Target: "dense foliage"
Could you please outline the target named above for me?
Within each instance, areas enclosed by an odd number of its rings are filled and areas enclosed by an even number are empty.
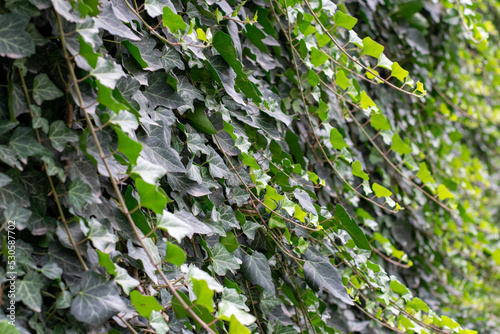
[[[327,0],[183,0],[9,0],[0,3],[0,202],[2,241],[0,332],[5,333],[280,333],[496,333],[500,322],[500,250],[498,216],[500,76],[498,40],[500,5],[496,1],[353,0],[337,3]],[[10,222],[15,222],[16,329],[9,324],[9,234]]]

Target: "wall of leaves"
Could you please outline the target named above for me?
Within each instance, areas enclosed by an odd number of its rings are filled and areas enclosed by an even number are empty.
[[[498,333],[500,309],[499,273],[500,257],[498,221],[499,192],[499,43],[500,5],[497,1],[351,0],[334,3],[329,0],[68,0],[8,0],[0,4],[0,205],[2,247],[0,332],[5,333],[393,333]],[[7,222],[16,223],[16,328],[7,323]]]

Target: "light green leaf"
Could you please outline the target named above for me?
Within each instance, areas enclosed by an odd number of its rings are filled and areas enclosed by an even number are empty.
[[[352,170],[353,175],[357,176],[361,178],[366,181],[369,180],[369,175],[364,172],[360,161],[356,161],[352,164],[353,172]]]
[[[447,199],[456,197],[455,196],[455,195],[449,191],[447,187],[444,185],[442,184],[438,186],[437,190],[438,196],[440,201]]]
[[[408,76],[409,72],[405,70],[396,62],[394,62],[391,67],[391,76],[395,77],[403,83],[405,82],[405,78]]]
[[[336,73],[335,83],[344,90],[348,88],[351,85],[349,80],[346,76],[344,71],[342,70],[338,70]]]
[[[367,109],[371,107],[376,107],[376,105],[373,101],[367,94],[365,91],[362,91],[360,95],[360,105],[362,109]]]
[[[377,183],[373,183],[372,188],[378,198],[384,197],[388,197],[392,195],[392,192],[386,188],[382,186]]]
[[[255,322],[256,318],[252,315],[242,310],[236,305],[226,300],[222,300],[218,305],[218,311],[216,315],[217,318],[227,321],[231,321],[232,317],[236,318],[241,325],[249,325]]]
[[[390,130],[391,126],[387,118],[382,114],[380,113],[376,113],[378,114],[371,114],[370,119],[370,123],[373,128],[378,131],[383,131]]]
[[[153,311],[158,311],[163,310],[163,308],[154,296],[148,296],[142,295],[139,291],[135,290],[130,293],[131,301],[135,308],[142,317],[149,318]]]
[[[135,185],[140,197],[140,205],[150,209],[154,212],[158,214],[162,212],[165,208],[167,204],[167,196],[164,190],[155,185],[144,182],[142,179],[136,179]]]
[[[318,67],[324,64],[328,58],[329,58],[327,54],[326,54],[322,51],[312,46],[310,58],[311,63],[314,67]]]
[[[332,128],[330,134],[330,141],[334,149],[340,150],[345,147],[346,148],[350,147],[345,143],[345,142],[342,135],[340,133],[336,128]]]
[[[182,248],[172,243],[168,242],[167,243],[167,247],[166,252],[165,261],[172,263],[180,267],[185,261],[186,259],[186,254]]]
[[[401,155],[408,154],[412,153],[411,147],[403,141],[397,133],[395,133],[392,138],[392,144],[391,148],[395,151]]]
[[[183,20],[181,16],[173,12],[171,8],[169,6],[165,6],[164,8],[163,6],[163,24],[166,28],[167,26],[171,32],[175,34],[176,32],[180,30],[184,31],[187,27],[187,25]]]
[[[425,184],[428,183],[435,183],[435,181],[433,177],[431,175],[427,167],[427,164],[424,162],[422,162],[419,167],[419,171],[416,176]]]
[[[358,20],[355,18],[338,10],[337,10],[335,14],[335,19],[334,17],[335,25],[341,27],[342,27],[348,30],[350,30],[354,27]]]
[[[310,69],[308,69],[307,77],[309,84],[313,87],[317,86],[319,84],[320,80],[319,76],[318,75],[315,71],[313,71]]]
[[[43,101],[52,100],[64,96],[63,92],[58,89],[52,81],[51,81],[46,73],[43,73],[36,76],[34,80],[33,87],[33,93],[32,91],[33,98],[38,105],[41,105]]]
[[[407,294],[411,294],[407,287],[400,283],[396,280],[391,280],[390,285],[391,290],[398,294],[402,296]]]
[[[381,55],[384,50],[384,47],[378,43],[373,40],[373,39],[369,37],[365,37],[362,41],[363,42],[363,46],[364,54],[377,58]]]

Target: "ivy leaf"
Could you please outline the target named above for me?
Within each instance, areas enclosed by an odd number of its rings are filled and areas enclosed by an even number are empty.
[[[42,299],[41,290],[45,285],[42,279],[38,273],[34,271],[31,271],[23,277],[22,281],[19,282],[17,288],[17,292],[15,296],[16,300],[20,300],[27,306],[31,309],[36,312],[41,312],[42,303]]]
[[[433,177],[431,175],[427,167],[427,163],[423,162],[419,165],[419,171],[416,176],[425,184],[428,183],[435,183],[435,181]]]
[[[62,273],[63,275],[63,270],[55,263],[49,263],[45,265],[41,268],[41,273],[48,278],[53,280],[59,278],[61,278]]]
[[[456,196],[452,193],[451,193],[445,185],[442,184],[438,186],[437,190],[438,196],[441,201],[449,198],[453,198]]]
[[[317,211],[312,202],[311,199],[310,195],[304,190],[297,188],[296,188],[293,193],[296,199],[298,200],[302,207],[314,215],[316,215]]]
[[[106,59],[102,57],[99,57],[95,68],[91,69],[90,74],[98,80],[100,84],[109,88],[114,89],[119,79],[125,75],[121,67],[114,62],[110,60]]]
[[[187,27],[187,25],[183,20],[181,16],[173,12],[171,8],[169,6],[165,6],[164,8],[163,6],[163,15],[162,17],[164,26],[169,28],[170,31],[175,34],[178,30],[180,30],[184,31]]]
[[[356,161],[352,164],[353,172],[352,170],[353,175],[357,176],[361,178],[366,181],[370,180],[368,174],[365,173],[363,169],[360,161]]]
[[[15,13],[10,13],[8,14],[0,15],[0,20],[2,24],[0,28],[0,56],[17,59],[29,56],[35,53],[35,45],[30,35],[25,30],[29,22],[29,17]]]
[[[365,37],[362,41],[363,45],[363,49],[365,54],[373,57],[378,58],[382,53],[384,51],[384,47],[378,43],[374,41],[371,37]]]
[[[217,154],[213,148],[209,147],[208,146],[209,152],[209,154],[206,161],[209,165],[209,171],[212,176],[212,177],[221,178],[225,177],[230,173],[222,158]]]
[[[157,215],[157,227],[168,232],[168,233],[180,243],[181,243],[183,238],[187,235],[193,232],[193,228],[187,223],[176,215],[170,212],[165,209],[161,215]]]
[[[234,256],[228,251],[224,245],[217,243],[212,250],[212,265],[213,269],[217,275],[221,276],[225,276],[227,271],[229,270],[233,273],[241,267],[236,261]]]
[[[183,173],[167,173],[167,179],[169,184],[173,189],[183,193],[187,192],[189,194],[193,196],[198,197],[210,194],[212,192],[203,184],[199,184],[195,181],[191,180]]]
[[[109,231],[109,229],[104,225],[98,222],[95,218],[91,218],[88,222],[89,228],[88,233],[86,234],[88,238],[92,241],[93,246],[97,249],[103,252],[108,252],[108,247],[112,250],[114,249],[114,245],[119,241],[118,237],[113,233]]]
[[[342,70],[338,70],[336,73],[335,83],[344,90],[348,88],[351,85],[349,80],[346,76],[344,71]]]
[[[10,183],[11,181],[12,183],[12,179],[5,174],[4,173],[0,173],[0,188]]]
[[[392,194],[392,192],[386,188],[382,186],[377,183],[373,183],[372,188],[378,198],[385,197],[390,197]]]
[[[342,27],[348,30],[352,30],[353,26],[354,27],[358,20],[355,18],[338,10],[337,10],[335,14],[335,16],[334,21],[336,26]]]
[[[171,108],[177,108],[186,104],[186,103],[182,98],[168,83],[168,77],[166,73],[162,72],[156,72],[148,75],[148,87],[143,94],[147,97],[149,105],[153,108],[160,106]]]
[[[13,203],[17,206],[26,207],[30,205],[29,197],[24,188],[24,187],[17,183],[12,182],[0,188],[0,208],[7,209],[8,205]]]
[[[135,308],[142,317],[149,318],[153,311],[158,311],[163,310],[163,307],[158,303],[157,299],[153,296],[148,296],[142,295],[139,291],[135,290],[130,293],[131,301]]]
[[[228,321],[234,321],[235,318],[240,324],[245,325],[249,325],[255,322],[256,318],[252,315],[246,312],[245,312],[229,301],[224,300],[219,303],[218,311],[216,316],[220,319]],[[238,333],[244,333],[243,331]],[[237,332],[232,332],[235,333]]]
[[[383,114],[379,113],[377,114],[372,114],[370,118],[370,123],[372,127],[376,130],[381,130],[383,131],[392,129],[391,128],[391,126],[388,120]]]
[[[90,186],[81,179],[79,178],[74,180],[73,180],[70,186],[67,194],[68,202],[74,207],[80,210],[84,208],[87,204],[92,203],[99,203],[99,199],[95,197]]]
[[[52,145],[57,151],[62,152],[66,146],[67,143],[70,142],[72,143],[77,141],[79,137],[68,128],[64,122],[64,121],[59,120],[54,122],[50,125],[49,136]]]
[[[134,129],[135,131],[139,125],[139,123],[136,116],[129,112],[124,110],[122,110],[117,113],[112,112],[109,121],[110,123],[118,125],[122,130],[124,132],[129,134],[130,135],[134,133]]]
[[[311,63],[314,67],[318,67],[324,64],[328,58],[329,58],[327,54],[326,54],[322,51],[314,47],[312,47],[310,58]]]
[[[148,208],[152,210],[156,213],[161,213],[167,204],[167,196],[163,189],[155,185],[144,182],[142,179],[136,179],[135,184],[140,197],[140,205],[144,207]]]
[[[241,269],[241,272],[245,278],[251,282],[260,286],[269,292],[275,295],[275,288],[272,280],[270,267],[267,259],[265,255],[257,251],[250,255],[247,254],[243,257]]]
[[[165,321],[165,320],[163,316],[160,312],[156,311],[153,310],[149,318],[149,325],[155,329],[156,334],[165,334],[169,331],[169,327]]]
[[[405,70],[396,62],[394,62],[391,67],[391,76],[393,76],[395,77],[403,83],[405,82],[405,78],[408,76],[409,72]]]
[[[325,258],[308,248],[305,253],[304,273],[307,284],[312,288],[316,290],[321,289],[325,289],[332,295],[349,305],[353,305],[353,303],[346,291],[346,289],[342,282],[342,278],[335,267]]]
[[[35,137],[34,130],[29,128],[23,127],[17,127],[14,132],[10,138],[9,146],[13,149],[16,154],[23,163],[27,163],[27,158],[31,156],[51,156],[52,152],[36,141]]]
[[[395,133],[392,138],[392,144],[391,148],[395,151],[401,155],[408,154],[412,153],[411,147],[403,141],[397,133]]]
[[[71,313],[77,320],[94,326],[102,324],[111,317],[128,309],[126,305],[120,297],[118,293],[116,284],[111,281],[107,281],[105,277],[93,271],[85,271],[82,276],[82,280],[79,286],[79,291],[76,295],[71,304]]]
[[[354,219],[346,212],[343,206],[337,204],[335,212],[334,217],[343,229],[347,231],[355,243],[357,247],[367,250],[371,250],[371,247],[365,235]]]
[[[43,101],[52,100],[64,96],[63,92],[58,89],[52,81],[51,81],[46,73],[43,73],[36,76],[34,80],[33,87],[33,93],[32,91],[33,98],[38,105],[41,105]]]
[[[345,142],[342,135],[340,133],[336,128],[332,128],[330,132],[330,142],[332,145],[334,149],[340,150],[345,147],[347,148],[349,147]]]
[[[7,320],[4,320],[0,321],[0,332],[4,334],[21,334],[17,328],[10,323],[9,324],[9,320],[5,319]]]
[[[237,58],[237,54],[231,38],[229,35],[220,30],[218,30],[214,36],[212,43],[214,47],[229,65],[234,71],[237,75],[245,78],[246,76],[242,70],[243,67],[241,63]]]
[[[168,242],[167,243],[165,261],[172,263],[180,267],[185,261],[186,259],[186,254],[182,248],[172,243]]]
[[[179,154],[170,145],[170,140],[167,136],[165,131],[170,131],[170,129],[159,126],[153,128],[149,134],[149,136],[142,136],[137,139],[142,143],[143,147],[140,155],[140,159],[144,159],[153,164],[163,167],[166,171],[171,173],[175,172],[180,173],[185,173],[186,169],[182,163]]]

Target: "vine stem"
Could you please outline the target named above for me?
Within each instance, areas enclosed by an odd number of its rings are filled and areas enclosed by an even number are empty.
[[[68,227],[68,223],[65,217],[59,198],[60,195],[57,192],[51,177],[48,173],[47,162],[43,161],[43,168],[48,178],[51,189],[51,192],[55,201],[58,211],[64,226],[70,242],[75,251],[75,252],[85,271],[87,271],[88,267],[85,262],[81,255]],[[28,106],[29,113],[32,119],[35,117],[31,109],[31,102],[29,97],[29,93],[25,82],[24,77],[20,68],[18,68],[23,90],[25,95]],[[37,140],[41,145],[41,138],[38,129],[34,128]]]
[[[95,142],[98,153],[110,177],[109,177],[122,211],[125,215],[130,225],[137,240],[146,253],[149,259],[162,278],[166,283],[170,291],[180,303],[183,308],[188,311],[191,316],[206,330],[211,334],[217,334],[208,325],[191,309],[180,295],[155,261],[152,255],[143,240],[141,234],[137,228],[122,196],[120,190],[107,161],[104,154],[91,119],[85,108],[81,108],[92,137]],[[67,64],[71,80],[73,83],[77,97],[81,106],[85,105],[84,104],[83,98],[79,89],[78,82],[66,48],[66,43],[60,15],[56,11],[56,15],[59,28],[62,47]]]

